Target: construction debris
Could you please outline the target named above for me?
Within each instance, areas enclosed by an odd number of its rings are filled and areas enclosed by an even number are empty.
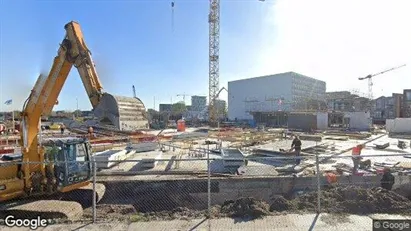
[[[375,213],[410,213],[411,202],[410,200],[392,191],[389,191],[379,187],[368,189],[356,186],[348,186],[346,187],[337,187],[323,190],[321,194],[321,208],[323,212],[332,213],[370,214]],[[297,210],[315,211],[317,204],[317,197],[318,195],[315,191],[301,196],[289,202],[290,206]]]

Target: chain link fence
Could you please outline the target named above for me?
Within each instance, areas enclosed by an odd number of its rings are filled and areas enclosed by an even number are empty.
[[[10,215],[24,218],[47,217],[49,224],[82,223],[129,223],[145,225],[163,221],[165,222],[178,221],[195,223],[205,229],[211,230],[218,220],[231,218],[247,220],[259,218],[271,219],[269,215],[276,215],[284,213],[319,213],[323,212],[340,213],[405,213],[411,206],[409,199],[411,188],[411,179],[408,175],[408,167],[400,166],[406,154],[361,155],[364,160],[372,158],[374,167],[368,166],[366,161],[362,161],[358,171],[353,175],[351,154],[328,155],[323,153],[302,153],[301,156],[273,154],[269,156],[248,153],[247,149],[227,148],[221,149],[220,143],[206,143],[195,147],[193,143],[160,143],[153,152],[152,147],[143,152],[134,148],[115,148],[93,157],[92,161],[55,163],[55,167],[65,165],[69,171],[81,173],[73,177],[68,173],[67,180],[73,182],[88,179],[92,184],[64,193],[57,193],[30,199],[18,199],[2,203],[0,213],[3,225],[6,217]],[[380,187],[383,169],[389,165],[395,174],[395,182],[391,191]],[[13,161],[3,161],[1,163],[2,172],[10,172],[10,181],[23,182],[13,178],[12,173],[21,167]],[[396,159],[390,164],[383,164],[387,158]],[[29,163],[41,166],[47,166],[48,163]],[[61,176],[57,175],[49,179],[59,180]],[[296,164],[297,159],[301,160],[300,164]],[[9,171],[2,170],[9,167]],[[43,190],[57,190],[44,188]]]

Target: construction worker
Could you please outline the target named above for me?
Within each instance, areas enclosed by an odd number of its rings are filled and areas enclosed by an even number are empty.
[[[356,174],[358,170],[359,165],[361,160],[361,156],[360,158],[362,147],[363,149],[362,145],[358,145],[352,149],[352,156],[353,156],[352,158],[354,167],[353,165],[353,174]]]
[[[92,139],[94,134],[94,130],[93,127],[90,126],[88,129],[88,133],[90,141]]]
[[[63,124],[62,123],[60,127],[61,133],[62,134],[64,134],[65,129],[65,125]]]
[[[395,182],[395,178],[392,174],[390,170],[390,168],[386,167],[384,169],[384,173],[381,180],[381,187],[387,190],[391,190]]]
[[[296,155],[296,157],[300,157],[302,143],[298,136],[296,135],[295,135],[291,145],[291,152],[293,149]],[[298,158],[297,160],[296,158],[296,165],[299,165],[301,161],[302,160]]]
[[[333,173],[333,172],[329,172],[325,174],[328,184],[324,186],[326,187],[324,188],[331,188],[335,186],[337,182],[337,178],[336,174]]]

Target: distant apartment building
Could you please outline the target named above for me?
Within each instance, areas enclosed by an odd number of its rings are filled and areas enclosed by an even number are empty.
[[[348,91],[335,91],[333,92],[328,92],[326,93],[326,97],[327,107],[328,111],[352,112],[357,111],[365,111],[369,109],[370,105],[369,103],[370,101],[369,99],[365,97],[361,97]]]
[[[172,110],[172,104],[159,104],[159,112],[171,112]]]
[[[404,89],[403,94],[403,117],[407,118],[411,118],[411,89]]]
[[[93,112],[91,111],[81,111],[81,116],[84,117],[92,117],[93,116]]]
[[[373,117],[375,119],[380,119],[384,120],[387,119],[391,119],[395,118],[395,114],[394,105],[395,105],[393,96],[385,97],[387,96],[382,96],[375,99],[374,104],[375,102],[375,107]]]
[[[373,116],[374,120],[379,121],[377,120],[382,120],[398,118],[405,117],[411,117],[411,90],[403,90],[403,94],[397,93],[393,93],[392,96],[386,97],[387,96],[382,96],[374,100],[375,108]]]
[[[207,97],[205,96],[192,96],[191,99],[191,111],[199,112],[204,110],[207,106]]]
[[[404,116],[403,114],[403,110],[404,104],[403,106],[404,99],[403,99],[404,94],[394,93],[393,92],[394,108],[394,118],[399,118]]]

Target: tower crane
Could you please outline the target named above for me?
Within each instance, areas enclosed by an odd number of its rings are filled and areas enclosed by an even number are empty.
[[[209,25],[209,123],[212,127],[217,125],[217,111],[215,105],[216,100],[218,96],[220,88],[219,87],[219,55],[220,33],[220,0],[209,0],[210,4],[208,19]],[[173,24],[175,2],[173,1],[171,2],[172,14],[172,22]],[[257,0],[263,2],[266,0]],[[181,94],[177,96],[183,96],[184,100],[184,96]]]
[[[219,54],[220,32],[220,0],[210,0],[210,8],[208,20],[209,22],[209,101],[209,123],[212,127],[217,125],[217,111],[215,105],[216,100],[219,90]],[[260,2],[264,2],[266,0],[259,0]]]
[[[192,96],[188,94],[177,94],[177,98],[178,97],[182,96],[183,98],[184,104],[186,102],[185,99],[186,96]]]
[[[373,85],[372,78],[378,75],[383,74],[390,71],[406,66],[406,64],[403,65],[389,69],[383,71],[375,74],[370,74],[364,77],[360,77],[357,79],[362,80],[368,79],[368,95],[371,102],[373,99],[373,94],[372,87]]]

